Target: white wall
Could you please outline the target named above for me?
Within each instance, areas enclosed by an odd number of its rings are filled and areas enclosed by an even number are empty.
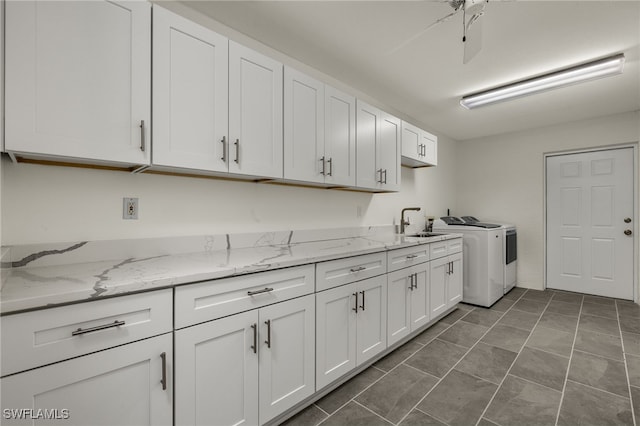
[[[452,212],[456,215],[470,214],[483,219],[493,219],[506,223],[515,223],[518,228],[518,286],[531,288],[542,289],[544,284],[544,166],[543,153],[636,142],[640,139],[640,111],[584,121],[467,141],[458,143],[457,168],[459,172],[457,190],[457,209]]]
[[[456,142],[441,137],[439,144],[439,166],[433,169],[402,169],[402,191],[395,194],[375,194],[207,179],[154,175],[133,175],[123,172],[10,163],[6,157],[2,166],[4,174],[2,197],[2,245],[11,245],[31,243],[132,238],[339,227],[398,223],[402,207],[417,205],[429,214],[440,214],[454,203]],[[122,220],[122,197],[139,197],[139,220]]]

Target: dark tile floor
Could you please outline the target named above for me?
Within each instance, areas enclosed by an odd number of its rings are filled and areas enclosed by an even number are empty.
[[[286,426],[307,425],[451,425],[509,426],[514,425],[640,425],[640,305],[625,301],[550,290],[540,291],[515,288],[490,309],[460,304],[458,309],[351,380],[286,422]]]

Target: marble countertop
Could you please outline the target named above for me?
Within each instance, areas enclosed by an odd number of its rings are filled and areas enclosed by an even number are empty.
[[[46,250],[24,257],[30,261],[13,262],[13,267],[2,268],[2,286],[0,292],[0,315],[50,307],[141,291],[148,291],[185,284],[215,279],[360,255],[418,245],[462,236],[458,234],[451,234],[426,238],[407,237],[391,233],[381,233],[372,235],[359,235],[343,238],[315,241],[293,242],[290,233],[287,241],[282,243],[233,248],[229,247],[227,235],[227,248],[205,250],[189,253],[156,254],[152,253],[148,256],[134,256],[106,261],[85,261],[63,264],[29,264],[32,260],[44,255],[64,253],[65,250]],[[76,249],[86,244],[77,243],[66,250]]]

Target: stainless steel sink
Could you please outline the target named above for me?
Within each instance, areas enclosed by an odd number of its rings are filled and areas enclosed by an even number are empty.
[[[420,233],[410,234],[406,234],[403,236],[408,237],[414,237],[425,238],[430,237],[443,236],[447,234],[445,233],[444,233],[424,232],[418,232]]]

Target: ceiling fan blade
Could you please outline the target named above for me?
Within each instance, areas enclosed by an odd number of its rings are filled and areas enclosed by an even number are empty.
[[[484,5],[481,8],[477,9],[475,13],[471,14],[469,18],[465,22],[463,42],[464,46],[464,50],[463,63],[466,64],[478,54],[482,47],[482,17],[484,13]]]
[[[459,11],[455,9],[455,11],[437,20],[426,27],[408,39],[404,41],[399,45],[387,52],[386,54],[389,55],[393,54],[402,49],[422,36],[430,29],[435,26],[441,23],[446,21],[455,15]]]

